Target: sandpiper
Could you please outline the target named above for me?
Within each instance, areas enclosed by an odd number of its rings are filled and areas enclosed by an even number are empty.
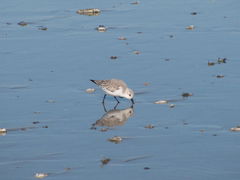
[[[128,87],[126,83],[122,80],[116,79],[113,79],[109,80],[89,80],[96,84],[100,87],[102,88],[102,89],[106,94],[104,95],[102,103],[104,103],[105,98],[107,94],[113,96],[117,100],[118,104],[119,102],[117,98],[118,97],[123,98],[123,97],[127,99],[131,100],[132,104],[134,104],[134,99],[133,101],[134,94],[133,90],[129,88]]]

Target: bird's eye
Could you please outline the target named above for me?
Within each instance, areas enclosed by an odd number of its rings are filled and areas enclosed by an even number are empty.
[[[128,95],[131,97],[131,94]]]

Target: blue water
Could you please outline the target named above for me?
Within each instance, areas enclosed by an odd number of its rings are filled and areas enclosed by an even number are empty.
[[[3,179],[35,179],[34,173],[49,173],[48,179],[159,179],[174,180],[179,179],[200,180],[204,179],[219,180],[236,180],[240,178],[239,166],[240,133],[228,131],[231,128],[240,125],[239,118],[240,87],[239,58],[240,36],[239,0],[209,0],[199,1],[195,0],[149,1],[142,0],[138,5],[132,5],[130,0],[116,1],[109,0],[101,1],[61,1],[38,1],[22,0],[20,1],[2,1],[0,8],[0,108],[0,128],[8,128],[7,134],[0,136],[0,174]],[[89,79],[109,79],[111,78],[123,79],[136,92],[134,114],[126,119],[123,124],[107,128],[105,133],[101,131],[105,127],[90,127],[106,113],[101,103],[103,94]],[[98,16],[85,16],[74,13],[77,9],[100,8],[103,12]],[[120,111],[130,107],[131,103],[127,100],[121,99],[121,103],[116,107]],[[112,109],[116,103],[113,97],[107,97],[105,103],[108,110]],[[154,104],[155,100],[173,100],[174,108],[169,108],[168,104]],[[121,143],[115,144],[106,140],[114,136],[125,137]],[[218,58],[227,58],[227,62],[208,67],[208,61],[216,62]],[[100,25],[108,27],[107,32],[99,32],[94,29]],[[193,93],[193,96],[183,99],[181,95],[184,92]],[[88,88],[97,88],[96,92],[89,94],[84,91]],[[103,166],[100,161],[105,158],[111,158],[110,162]],[[19,21],[29,22],[28,26],[18,26]],[[195,29],[189,31],[184,28],[194,24]],[[152,129],[144,128],[149,124],[156,126]],[[118,56],[117,60],[111,60],[109,56]],[[38,27],[47,27],[47,31],[39,30]],[[117,40],[122,35],[128,40]],[[141,51],[139,55],[133,54],[135,50]],[[215,75],[224,75],[224,78],[216,78]],[[190,12],[198,12],[195,16]],[[145,167],[151,168],[145,171]],[[143,85],[147,82],[148,86]]]

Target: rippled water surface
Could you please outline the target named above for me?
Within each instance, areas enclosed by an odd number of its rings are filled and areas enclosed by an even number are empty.
[[[200,180],[206,179],[217,180],[236,180],[240,178],[239,166],[240,132],[234,132],[229,129],[240,125],[239,113],[240,91],[240,58],[239,54],[240,40],[240,25],[239,10],[240,2],[236,0],[174,0],[170,1],[156,0],[151,1],[143,0],[138,2],[126,0],[105,0],[101,1],[71,0],[34,1],[28,0],[10,1],[2,0],[0,9],[0,128],[7,128],[7,133],[0,133],[0,177],[6,180],[19,179],[35,179],[36,173],[45,173],[47,179],[154,179],[175,180],[179,179]],[[116,102],[113,97],[107,97],[105,103],[106,113],[101,102],[104,94],[88,79],[109,79],[112,78],[124,79],[136,94],[134,107],[128,100],[120,99],[121,103],[114,109]],[[103,11],[97,16],[80,15],[75,11],[86,8],[98,8]],[[120,143],[109,142],[108,139],[119,135],[122,139]],[[107,32],[98,32],[95,28],[101,25],[107,27]],[[88,94],[84,91],[88,88],[95,88],[96,92]],[[169,104],[153,104],[159,100],[167,100]],[[181,93],[191,93],[192,96],[183,98]],[[18,22],[25,22],[26,26],[20,26]],[[185,28],[191,25],[195,27],[191,30]],[[123,36],[127,40],[118,40]],[[110,56],[118,56],[111,60]]]

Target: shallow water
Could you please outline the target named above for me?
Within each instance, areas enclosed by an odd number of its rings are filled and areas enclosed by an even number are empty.
[[[239,120],[240,83],[239,62],[240,33],[239,2],[235,0],[223,1],[212,0],[196,1],[141,1],[136,5],[131,4],[132,1],[50,1],[38,1],[22,0],[17,2],[11,1],[1,2],[0,13],[0,64],[0,115],[0,128],[7,128],[8,132],[0,137],[0,174],[3,179],[35,179],[34,173],[49,173],[48,179],[164,179],[170,180],[181,179],[201,180],[206,179],[229,179],[234,180],[240,178],[238,154],[240,149],[239,132],[230,132],[230,128],[240,125]],[[125,115],[132,104],[123,98],[116,111],[112,111],[116,117],[127,117],[120,122],[110,122],[111,126],[92,126],[106,114],[101,103],[103,95],[100,89],[90,95],[84,91],[88,88],[98,88],[88,80],[114,78],[124,79],[136,93],[133,115]],[[104,11],[98,16],[84,16],[75,13],[76,9],[99,8]],[[113,97],[106,97],[106,110],[112,110],[116,103]],[[227,62],[208,67],[208,62],[216,62],[218,58],[227,58]],[[123,136],[123,141],[117,144],[107,141],[114,136]],[[169,104],[153,104],[158,100],[169,100],[176,106],[170,109]],[[99,32],[94,29],[99,25],[105,25],[109,29],[105,32]],[[182,98],[184,92],[194,93],[192,97]],[[110,162],[103,166],[101,162],[105,158],[111,158]],[[29,22],[28,26],[18,26],[19,21]],[[193,24],[196,28],[190,31],[184,28]],[[118,56],[117,60],[111,60],[109,56]],[[37,29],[40,27],[48,27],[46,31]],[[224,78],[216,78],[215,75],[224,75]],[[152,129],[144,127],[148,125],[154,125]],[[138,55],[132,52],[136,50],[141,51]],[[128,40],[117,40],[122,36]],[[197,11],[197,15],[190,14]],[[146,87],[143,83],[149,83]]]

